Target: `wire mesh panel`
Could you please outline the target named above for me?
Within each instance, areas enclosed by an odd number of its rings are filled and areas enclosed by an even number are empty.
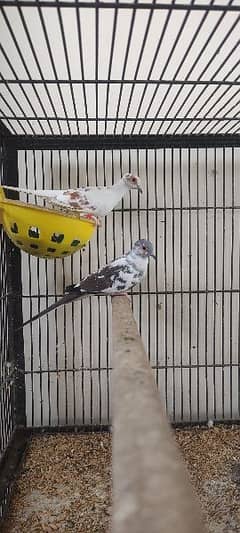
[[[68,284],[127,250],[138,237],[149,237],[154,243],[158,256],[157,265],[151,264],[148,279],[133,293],[133,307],[163,397],[172,420],[205,420],[211,417],[225,419],[238,417],[238,326],[239,302],[238,218],[239,208],[237,174],[238,148],[233,149],[232,138],[239,147],[239,0],[168,2],[151,1],[103,2],[60,0],[0,0],[1,71],[0,82],[0,119],[13,135],[8,141],[14,150],[19,147],[19,184],[34,188],[62,188],[81,184],[112,184],[129,168],[145,180],[145,195],[140,199],[133,194],[107,219],[84,254],[56,262],[45,262],[22,254],[24,319],[53,302]],[[109,300],[93,298],[60,310],[25,329],[26,382],[28,426],[47,425],[108,423],[110,419],[111,332]],[[144,138],[152,142],[161,135],[170,142],[177,137],[180,149],[145,149]],[[63,150],[65,135],[78,145],[84,139],[86,150]],[[205,144],[225,142],[225,148],[193,148],[195,140],[201,138]],[[116,149],[115,138],[126,139],[128,150]],[[24,421],[24,399],[21,393],[21,420]],[[19,355],[19,367],[24,368],[23,354]],[[103,138],[105,150],[99,150]]]
[[[239,133],[240,122],[239,109],[239,15],[240,7],[239,0],[230,0],[195,2],[156,1],[100,2],[44,0],[40,1],[0,0],[0,32],[1,40],[0,117],[12,133],[33,135],[76,134],[196,134]]]
[[[150,262],[148,278],[140,286],[134,289],[132,297],[134,313],[155,373],[161,396],[173,421],[200,421],[212,419],[226,420],[239,418],[239,227],[240,221],[239,148],[219,148],[215,149],[185,149],[78,151],[19,151],[20,184],[24,186],[41,188],[77,186],[81,184],[111,184],[129,169],[142,177],[145,194],[139,198],[133,191],[113,213],[104,220],[103,224],[84,253],[55,262],[40,260],[22,253],[24,320],[28,318],[63,294],[64,287],[128,250],[133,242],[140,237],[147,237],[153,242],[158,262]],[[111,372],[111,321],[110,302],[104,297],[94,297],[69,305],[25,328],[26,391],[28,425],[105,424],[110,422],[111,414],[110,390]]]
[[[8,298],[7,275],[7,254],[8,250],[7,241],[2,226],[0,229],[0,285],[1,289],[0,302],[0,461],[2,461],[12,437],[15,429],[15,415],[14,392],[14,366],[13,362],[9,360],[8,341]],[[0,519],[3,514],[7,503],[9,488],[5,487],[4,490],[1,484],[0,489]],[[2,144],[0,147],[0,183],[2,183],[3,177],[3,168],[4,152]]]

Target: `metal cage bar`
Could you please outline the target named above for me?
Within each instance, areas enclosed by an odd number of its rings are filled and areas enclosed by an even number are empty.
[[[26,437],[23,430],[26,424],[25,391],[23,335],[16,334],[16,326],[22,324],[21,277],[20,254],[4,234],[3,228],[1,228],[0,276],[1,292],[1,314],[0,327],[1,331],[0,340],[0,417],[1,421],[0,442],[0,464],[1,468],[0,489],[0,519],[6,511],[13,484],[22,455],[26,445]],[[11,183],[16,185],[18,180],[17,151],[7,144],[2,136],[0,152],[1,165],[0,169],[1,183]],[[3,127],[1,132],[6,133]]]
[[[101,135],[79,136],[75,135],[67,136],[60,136],[56,135],[52,136],[24,136],[26,135],[9,136],[8,143],[14,145],[18,150],[25,149],[31,150],[36,149],[44,150],[49,149],[55,150],[59,149],[68,150],[78,150],[85,149],[92,150],[97,149],[102,150],[113,149],[143,149],[172,148],[179,148],[228,147],[236,147],[240,146],[240,136],[237,134],[233,135],[229,134],[225,135],[220,134],[216,135],[158,135],[154,136],[136,135]]]
[[[137,5],[137,9],[144,10],[159,10],[166,9],[171,11],[174,10],[180,10],[189,11],[193,10],[200,11],[230,11],[239,12],[240,8],[238,5],[210,4],[191,4],[189,3],[183,4],[170,3],[172,4],[159,3],[155,4],[142,2]],[[72,7],[74,8],[79,7],[88,9],[89,8],[96,8],[96,2],[75,0],[65,2],[64,0],[61,0],[60,5],[65,8]],[[18,5],[22,7],[35,7],[36,3],[32,0],[0,0],[0,5],[9,6]],[[51,7],[56,8],[59,4],[59,0],[38,0],[39,7]],[[110,2],[106,3],[98,0],[97,5],[98,8],[110,9],[116,7],[116,2]],[[131,8],[133,4],[128,2],[117,2],[118,9],[127,9]]]

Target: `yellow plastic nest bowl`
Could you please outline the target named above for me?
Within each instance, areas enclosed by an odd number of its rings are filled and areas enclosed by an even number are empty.
[[[15,200],[5,198],[4,190],[0,186],[0,222],[3,226],[8,236],[15,246],[28,253],[35,256],[45,258],[63,258],[72,254],[86,246],[92,236],[96,226],[94,221],[74,217],[70,214],[60,213],[56,211]]]

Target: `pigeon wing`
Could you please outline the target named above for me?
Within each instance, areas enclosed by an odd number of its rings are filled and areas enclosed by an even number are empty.
[[[87,293],[90,294],[100,294],[105,292],[109,293],[109,290],[116,290],[116,292],[119,290],[124,290],[122,277],[123,273],[130,273],[130,267],[125,263],[127,262],[121,260],[120,262],[115,261],[106,266],[102,268],[98,271],[89,275],[85,278],[78,284],[73,285],[66,287],[65,292],[79,292],[79,294]],[[119,289],[119,284],[123,288]]]
[[[75,209],[82,210],[89,210],[94,211],[94,207],[88,199],[86,194],[88,189],[89,188],[84,188],[80,189],[74,189],[70,190],[62,191],[55,197],[55,202],[61,204],[65,204],[65,205]]]
[[[73,209],[81,211],[87,211],[93,213],[97,209],[88,198],[88,192],[90,189],[89,187],[85,187],[77,189],[59,190],[55,189],[51,190],[41,190],[39,189],[35,190],[27,189],[19,187],[5,186],[6,189],[33,195],[33,196],[40,197],[47,201],[48,203],[53,205],[62,207],[63,206]]]

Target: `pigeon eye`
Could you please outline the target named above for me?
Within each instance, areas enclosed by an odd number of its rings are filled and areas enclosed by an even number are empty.
[[[132,181],[135,182],[137,181],[135,176],[134,178],[133,176]]]
[[[146,246],[144,245],[142,246],[143,250],[146,250]]]

